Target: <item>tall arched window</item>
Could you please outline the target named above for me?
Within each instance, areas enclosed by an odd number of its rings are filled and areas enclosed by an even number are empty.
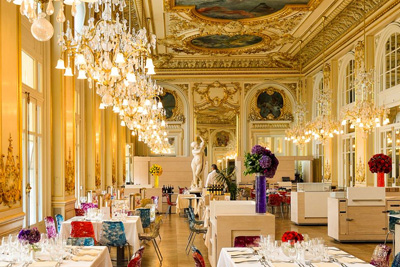
[[[380,67],[380,91],[388,89],[400,84],[400,32],[393,33],[386,41],[384,53],[384,59]]]
[[[355,73],[354,69],[355,65],[355,60],[350,60],[346,66],[345,81],[343,93],[343,97],[342,101],[343,105],[347,105],[353,103],[355,100]]]

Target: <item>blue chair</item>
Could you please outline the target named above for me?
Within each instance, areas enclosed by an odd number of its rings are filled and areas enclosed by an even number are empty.
[[[81,237],[75,238],[69,237],[67,241],[67,245],[76,246],[94,246],[95,244],[94,239],[90,237]]]
[[[64,221],[64,217],[60,214],[58,214],[55,216],[57,224],[57,230],[59,234],[61,230],[61,225]]]
[[[137,209],[136,209],[135,213],[140,216],[141,221],[142,225],[143,228],[147,228],[150,227],[151,222],[150,215],[150,209],[148,208],[139,208]]]
[[[390,233],[393,237],[393,252],[395,248],[395,227],[396,223],[400,222],[400,219],[393,217],[389,216],[389,219],[388,232],[386,236],[385,243],[385,245],[388,239]],[[388,210],[389,215],[399,215],[400,213],[400,211]]]
[[[117,247],[117,265],[119,266],[121,265],[123,249],[127,246],[129,251],[128,258],[129,260],[131,256],[130,246],[127,241],[124,226],[122,221],[104,221],[102,224],[102,231],[100,236],[99,245],[107,246],[110,250],[110,247]]]
[[[396,267],[400,266],[400,253],[398,253],[395,257],[391,266],[392,267]]]

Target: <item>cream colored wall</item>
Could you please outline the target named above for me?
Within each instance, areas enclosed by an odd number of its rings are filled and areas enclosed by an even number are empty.
[[[163,169],[163,173],[159,179],[159,186],[161,187],[164,185],[173,185],[177,190],[178,186],[183,187],[190,187],[192,179],[192,174],[191,165],[192,157],[134,157],[134,184],[148,184],[152,182],[152,178],[149,172],[149,168],[154,164],[160,165]]]

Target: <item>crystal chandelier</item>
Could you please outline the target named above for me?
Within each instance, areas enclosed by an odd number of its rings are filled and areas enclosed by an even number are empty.
[[[297,100],[298,104],[295,113],[297,124],[286,130],[286,135],[285,140],[290,141],[297,145],[301,148],[307,143],[311,140],[310,132],[308,129],[308,125],[306,122],[306,118],[307,110],[306,103],[301,101],[301,97],[303,93],[303,83],[300,79],[299,84],[300,89],[297,93]],[[300,63],[300,72],[302,75],[302,64],[301,59],[299,59]],[[302,40],[300,40],[300,51],[302,51]]]
[[[307,112],[306,103],[300,103],[299,105],[298,103],[296,110],[297,124],[286,130],[286,135],[285,140],[289,141],[293,141],[292,142],[300,147],[302,147],[309,142],[310,142],[311,138],[310,132],[308,129],[308,123],[307,125],[305,119]]]
[[[366,43],[365,22],[366,13],[365,6],[365,0],[364,3],[364,41],[357,44],[356,49],[356,66],[358,69],[356,73],[355,83],[356,97],[355,105],[344,111],[342,125],[346,125],[350,122],[350,128],[354,129],[356,127],[367,133],[371,133],[374,128],[378,128],[389,123],[388,112],[384,107],[376,107],[374,101],[374,82],[373,78],[374,74],[374,70],[366,71],[365,53],[366,49],[365,47]]]
[[[51,39],[54,33],[54,28],[52,24],[46,19],[46,15],[50,16],[54,14],[55,10],[53,0],[14,0],[13,3],[20,6],[20,11],[21,15],[26,16],[32,24],[31,28],[31,32],[35,39],[39,41],[47,41]],[[56,21],[59,23],[65,23],[64,5],[71,5],[71,12],[72,16],[76,15],[77,10],[76,6],[82,3],[80,0],[65,0],[61,2],[61,6],[57,14]],[[82,0],[82,2],[94,2],[91,0]],[[11,2],[11,0],[6,1]]]
[[[154,67],[151,57],[151,52],[156,46],[156,37],[152,33],[149,37],[145,28],[136,32],[128,25],[128,21],[122,17],[125,5],[124,1],[117,1],[105,0],[88,5],[90,9],[94,7],[94,13],[98,13],[103,10],[100,19],[95,22],[94,15],[88,19],[88,25],[84,26],[81,33],[73,33],[68,21],[66,29],[59,38],[59,44],[62,48],[62,53],[56,68],[65,70],[64,76],[74,76],[73,71],[78,73],[77,79],[87,79],[91,89],[94,83],[97,93],[101,98],[100,110],[109,107],[121,117],[121,126],[126,126],[131,130],[133,135],[137,135],[139,141],[145,142],[154,153],[167,153],[168,148],[165,118],[165,111],[159,97],[163,90],[149,75],[155,74]],[[66,56],[67,66],[66,66],[62,56]],[[89,9],[89,14],[93,13]]]
[[[335,134],[337,135],[343,133],[340,123],[332,118],[331,109],[332,111],[332,90],[330,84],[330,66],[328,63],[323,63],[323,85],[322,90],[319,95],[317,100],[317,104],[320,108],[320,113],[313,121],[309,123],[309,132],[314,140],[321,140],[324,145],[329,138],[333,138]],[[325,23],[326,17],[323,17],[323,30],[325,35]],[[326,61],[325,52],[326,54],[326,44],[323,53],[324,62]]]
[[[330,67],[327,65],[325,65],[324,70],[324,84],[323,89],[319,96],[318,95],[317,104],[320,108],[321,112],[319,116],[316,117],[308,126],[310,130],[308,131],[312,136],[314,140],[321,140],[324,144],[329,138],[333,138],[335,134],[339,134],[343,133],[339,122],[333,119],[331,114],[332,104],[332,91],[328,86],[328,82],[325,81],[329,78],[325,75],[330,70],[326,70]]]

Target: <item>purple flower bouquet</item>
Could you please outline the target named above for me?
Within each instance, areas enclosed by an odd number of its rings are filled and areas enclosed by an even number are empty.
[[[18,239],[22,242],[22,241],[26,241],[29,242],[30,245],[33,245],[39,242],[41,237],[39,230],[35,227],[34,227],[30,229],[22,229],[19,233],[18,235]]]
[[[267,178],[273,178],[276,172],[279,162],[273,153],[269,150],[259,145],[255,145],[252,149],[251,153],[246,153],[245,158],[245,165],[246,169],[244,175],[252,174],[255,173],[259,173],[263,175]]]

